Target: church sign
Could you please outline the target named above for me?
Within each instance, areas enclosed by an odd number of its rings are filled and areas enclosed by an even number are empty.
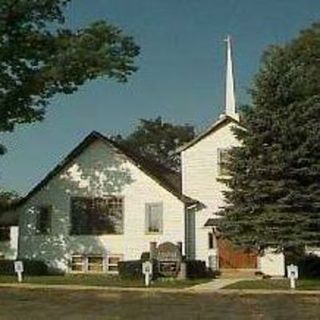
[[[164,243],[159,245],[157,249],[156,259],[157,259],[159,266],[159,273],[163,276],[172,277],[177,275],[180,269],[180,268],[182,257],[180,249],[178,246],[170,242],[166,242]]]

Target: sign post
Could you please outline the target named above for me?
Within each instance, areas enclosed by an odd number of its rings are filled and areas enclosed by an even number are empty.
[[[24,271],[24,266],[22,261],[15,261],[14,263],[14,267],[15,271],[17,274],[18,278],[18,282],[21,283],[22,281],[22,274]]]
[[[145,286],[149,287],[148,286],[150,285],[150,281],[152,274],[152,263],[149,261],[145,261],[142,265],[142,272],[145,276]]]
[[[292,264],[287,266],[287,275],[290,280],[290,288],[295,290],[296,286],[295,280],[298,279],[298,266]]]

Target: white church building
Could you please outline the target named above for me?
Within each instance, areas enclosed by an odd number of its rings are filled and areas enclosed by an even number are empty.
[[[259,271],[272,276],[284,276],[284,256],[271,251],[265,252],[263,256],[233,249],[231,244],[219,236],[217,222],[219,218],[216,214],[224,204],[223,190],[227,187],[218,180],[226,174],[224,167],[226,151],[239,143],[233,134],[231,128],[239,125],[235,99],[230,37],[227,42],[227,60],[225,113],[207,129],[190,142],[180,148],[181,158],[181,174],[177,174],[138,157],[98,132],[93,132],[80,143],[77,147],[16,205],[13,211],[5,214],[0,218],[0,258],[13,258],[42,260],[53,268],[68,272],[117,272],[117,261],[139,259],[142,253],[149,251],[151,245],[169,242],[178,244],[186,258],[205,261],[208,267],[224,271],[232,269]],[[6,232],[7,237],[1,238],[1,231]]]

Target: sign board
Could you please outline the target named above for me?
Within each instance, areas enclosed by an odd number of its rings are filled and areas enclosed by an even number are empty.
[[[177,245],[174,244],[170,242],[166,242],[164,243],[159,245],[157,249],[157,259],[160,261],[178,261],[180,262],[182,258],[180,250]]]
[[[289,278],[298,279],[298,267],[299,266],[295,265],[292,264],[287,266],[287,277]]]
[[[147,261],[143,263],[142,266],[142,273],[145,274],[150,274],[151,276],[152,272],[152,263],[149,261]]]
[[[24,271],[24,266],[22,261],[15,261],[14,263],[14,267],[15,271],[17,274],[18,278],[18,282],[22,282],[22,274]]]
[[[24,268],[23,263],[22,261],[15,261],[14,264],[14,268],[16,273],[20,273],[19,272],[21,273],[24,272]]]
[[[290,287],[291,289],[295,289],[296,286],[295,281],[297,278],[298,280],[298,266],[292,264],[287,266],[287,276],[290,280]]]
[[[143,261],[142,268],[142,272],[145,276],[145,285],[148,287],[150,284],[150,280],[152,273],[152,267],[153,267],[151,262],[149,261],[145,261],[144,263]]]
[[[176,245],[170,242],[166,242],[164,243],[159,245],[157,249],[156,256],[156,258],[159,264],[159,271],[162,276],[170,277],[174,277],[177,276],[178,272],[179,272],[182,259],[182,256],[180,248]]]

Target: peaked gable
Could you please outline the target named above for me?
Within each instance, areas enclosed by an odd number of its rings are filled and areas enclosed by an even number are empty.
[[[98,132],[93,131],[75,148],[51,171],[46,175],[44,179],[33,188],[26,196],[16,203],[15,208],[23,204],[46,185],[67,166],[90,145],[96,141],[100,141],[109,146],[110,146],[123,155],[138,168],[181,201],[188,205],[199,203],[195,200],[183,195],[181,191],[180,175],[166,168],[160,168],[160,166],[140,157],[140,158],[127,149]]]
[[[191,147],[212,133],[218,130],[222,127],[228,124],[233,122],[234,123],[239,124],[239,121],[233,117],[232,117],[228,115],[223,115],[220,119],[215,122],[209,127],[193,139],[179,148],[178,149],[179,153],[184,151]]]

